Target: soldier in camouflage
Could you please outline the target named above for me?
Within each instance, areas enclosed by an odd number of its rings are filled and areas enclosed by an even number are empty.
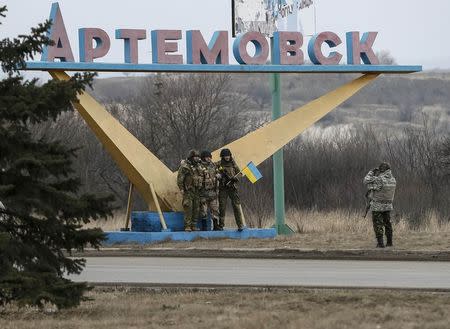
[[[364,183],[371,192],[370,209],[372,213],[372,217],[374,230],[377,241],[377,248],[385,248],[383,236],[385,233],[387,240],[385,245],[389,247],[393,246],[393,233],[390,215],[390,213],[393,209],[393,202],[396,186],[396,180],[392,174],[389,163],[384,162],[379,165],[379,167],[372,170],[365,176]],[[378,169],[378,176],[376,174]]]
[[[208,151],[202,151],[201,156],[202,164],[204,168],[204,173],[203,184],[200,195],[201,199],[200,204],[200,217],[202,224],[202,230],[206,230],[207,228],[208,210],[211,216],[213,224],[213,230],[219,230],[219,214],[218,191],[218,186],[220,175],[217,167],[212,161],[212,154]]]
[[[223,230],[225,219],[227,201],[229,197],[231,201],[235,219],[239,231],[242,231],[244,227],[242,215],[242,210],[237,188],[237,182],[239,181],[238,174],[241,172],[232,157],[231,151],[228,149],[222,149],[220,153],[221,160],[216,163],[221,177],[219,181],[219,229]]]
[[[199,151],[191,150],[188,155],[187,159],[182,161],[178,171],[177,184],[180,190],[183,195],[183,199],[182,203],[185,215],[184,224],[185,231],[189,232],[192,231],[197,230],[196,223],[199,213],[200,199],[200,194],[203,182],[204,169],[201,163]]]

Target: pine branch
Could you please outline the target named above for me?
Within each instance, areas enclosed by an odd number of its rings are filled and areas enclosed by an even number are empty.
[[[0,17],[4,17],[2,18],[6,17],[5,11],[6,12],[7,12],[7,8],[6,5],[1,7],[0,8]],[[2,24],[0,20],[0,25]]]
[[[30,30],[30,35],[21,35],[16,38],[0,40],[0,56],[1,66],[7,77],[0,81],[0,197],[7,209],[0,209],[0,305],[16,301],[21,305],[33,305],[42,306],[47,301],[61,307],[74,307],[84,300],[83,293],[89,289],[85,283],[74,283],[62,277],[66,274],[79,274],[85,266],[85,260],[68,258],[64,251],[82,250],[88,245],[98,248],[106,236],[100,229],[84,229],[83,224],[112,215],[112,196],[79,195],[80,179],[74,176],[73,165],[77,148],[70,148],[60,142],[36,138],[29,127],[35,124],[57,119],[62,113],[73,110],[71,103],[77,102],[77,94],[92,86],[94,73],[75,74],[69,81],[49,81],[39,86],[37,79],[25,80],[17,70],[29,59],[52,43],[46,35],[51,23],[47,21]],[[6,7],[0,7],[0,17],[5,17]]]

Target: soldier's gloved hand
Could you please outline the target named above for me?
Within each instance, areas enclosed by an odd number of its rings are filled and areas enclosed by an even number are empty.
[[[220,180],[221,178],[222,180],[222,175],[218,173],[217,175],[216,173],[216,178]]]
[[[185,192],[182,188],[180,191],[183,196]]]

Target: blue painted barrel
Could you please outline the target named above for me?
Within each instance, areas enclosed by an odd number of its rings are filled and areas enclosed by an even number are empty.
[[[158,212],[144,211],[133,211],[131,215],[131,231],[136,232],[162,232],[162,227],[160,221]],[[163,216],[165,220],[168,229],[172,231],[184,231],[184,212],[163,212]],[[209,218],[207,221],[207,230],[212,230],[212,222]],[[201,230],[201,224],[198,220],[197,227]]]

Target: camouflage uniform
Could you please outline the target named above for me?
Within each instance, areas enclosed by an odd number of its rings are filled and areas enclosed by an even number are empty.
[[[393,233],[390,218],[390,213],[393,209],[393,202],[396,186],[396,181],[392,174],[391,170],[389,169],[376,176],[372,170],[365,176],[364,181],[370,192],[370,209],[372,212],[372,217],[374,230],[379,246],[383,246],[383,234],[386,234],[387,240],[387,245],[392,245],[392,237]]]
[[[241,211],[241,205],[236,184],[238,180],[238,177],[232,178],[240,172],[240,170],[232,158],[231,161],[226,161],[223,159],[216,163],[220,174],[222,176],[219,183],[219,228],[223,229],[225,220],[227,201],[228,198],[230,198],[233,210],[236,223],[239,229],[243,228],[243,223]],[[231,178],[233,180],[227,185]]]
[[[212,162],[203,161],[202,163],[204,170],[203,183],[200,196],[201,197],[200,208],[200,217],[202,221],[202,226],[203,230],[206,230],[206,223],[208,215],[208,209],[211,215],[213,223],[213,229],[215,230],[219,229],[219,214],[218,191],[218,180],[217,176],[219,173],[216,165]]]
[[[178,171],[177,184],[180,190],[184,191],[182,204],[183,206],[185,217],[184,222],[185,230],[196,230],[196,222],[199,214],[200,198],[200,193],[202,185],[204,167],[199,163],[195,163],[188,159],[182,161]]]

